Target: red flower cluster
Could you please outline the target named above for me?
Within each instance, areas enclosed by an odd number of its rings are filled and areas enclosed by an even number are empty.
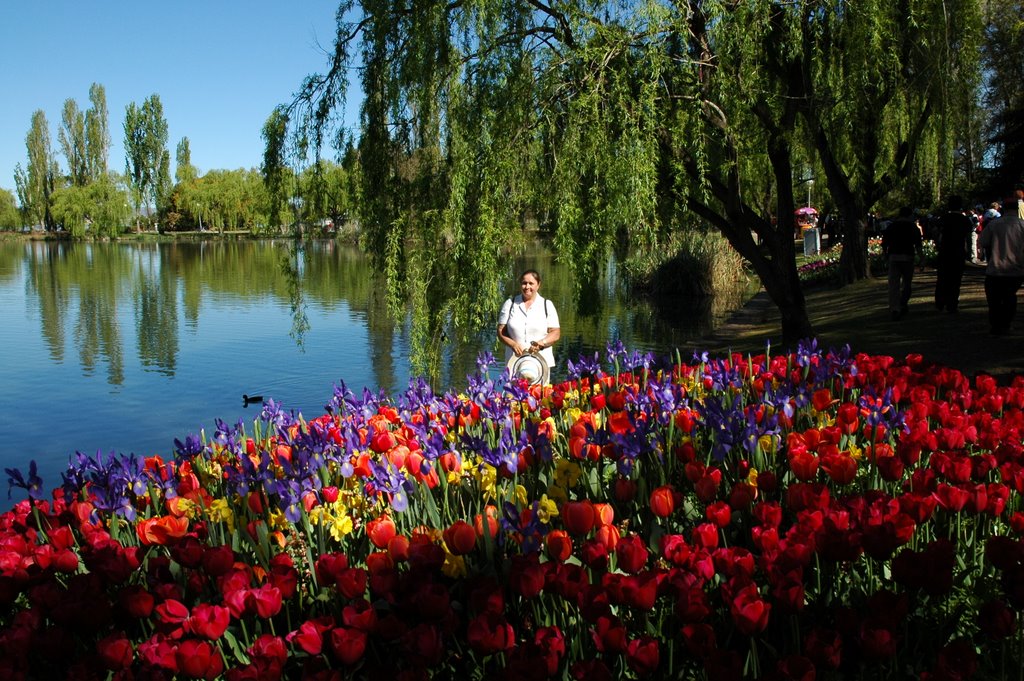
[[[464,674],[503,679],[713,678],[815,679],[910,673],[922,679],[998,678],[1021,665],[1018,624],[1024,598],[1024,377],[1005,384],[908,359],[860,356],[846,366],[832,356],[795,354],[677,367],[670,377],[675,393],[643,374],[599,377],[535,392],[514,410],[513,469],[479,466],[464,474],[467,442],[492,440],[502,431],[475,402],[448,414],[380,407],[352,441],[343,437],[340,418],[322,417],[307,427],[325,429],[330,446],[352,446],[349,473],[325,466],[320,486],[296,496],[300,521],[289,525],[271,511],[266,491],[302,462],[300,425],[266,446],[277,478],[229,500],[237,529],[209,514],[228,454],[160,470],[174,491],[162,502],[145,498],[133,527],[99,510],[88,487],[73,499],[55,491],[52,501],[24,501],[0,518],[0,678],[340,679],[358,677],[417,679]],[[405,471],[416,484],[407,512],[385,511],[366,481],[379,470]],[[340,542],[310,512],[343,501],[366,511]],[[415,429],[434,419],[444,447],[430,455]],[[240,455],[258,463],[261,445],[249,439]],[[364,500],[350,503],[361,484],[368,490]]]

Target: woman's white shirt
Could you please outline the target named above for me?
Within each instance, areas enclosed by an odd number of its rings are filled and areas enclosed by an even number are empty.
[[[539,341],[547,335],[548,329],[561,328],[555,305],[538,293],[528,310],[525,306],[521,294],[505,300],[499,315],[498,325],[505,325],[505,334],[522,345],[528,345],[533,341]],[[546,347],[538,353],[545,359],[549,367],[553,367],[555,363],[552,347]],[[513,350],[506,345],[506,363],[514,354]]]

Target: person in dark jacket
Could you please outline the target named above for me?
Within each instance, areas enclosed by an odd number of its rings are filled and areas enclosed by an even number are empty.
[[[985,290],[989,313],[990,333],[996,336],[1006,335],[1010,331],[1017,307],[1017,292],[1024,283],[1024,222],[1015,206],[1016,197],[1012,195],[1007,198],[1007,208],[1001,217],[994,219],[986,225],[979,239],[979,246],[985,249],[988,259],[985,275]]]
[[[902,318],[908,311],[916,255],[918,260],[923,263],[922,231],[914,219],[912,207],[906,206],[900,209],[898,218],[890,223],[882,234],[882,249],[888,260],[888,286],[889,308],[892,319],[897,320]]]
[[[960,292],[967,254],[966,244],[974,225],[964,211],[961,197],[955,195],[949,197],[945,212],[939,217],[938,228],[937,276],[935,290],[935,304],[937,309],[954,313],[958,311]]]

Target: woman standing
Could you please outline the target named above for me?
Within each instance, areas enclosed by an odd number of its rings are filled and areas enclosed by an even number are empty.
[[[506,362],[514,356],[519,357],[526,353],[538,353],[547,363],[548,367],[554,367],[555,361],[551,346],[560,339],[560,327],[558,315],[554,305],[550,301],[539,294],[541,278],[536,270],[526,270],[520,277],[521,293],[505,301],[500,312],[497,327],[497,337],[506,347]]]

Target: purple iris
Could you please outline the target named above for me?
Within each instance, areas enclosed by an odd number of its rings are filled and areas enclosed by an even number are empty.
[[[42,479],[37,473],[37,464],[34,459],[29,462],[29,469],[27,478],[24,477],[19,469],[13,468],[4,468],[8,476],[9,488],[9,499],[14,488],[24,489],[28,494],[29,498],[37,500],[43,498],[42,483]]]

